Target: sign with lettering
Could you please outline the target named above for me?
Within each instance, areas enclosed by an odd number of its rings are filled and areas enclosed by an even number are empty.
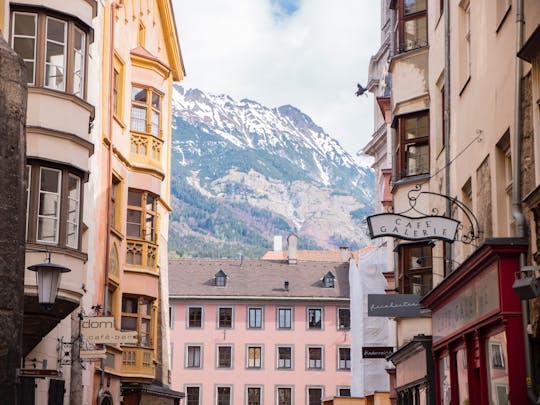
[[[420,296],[413,294],[368,294],[368,316],[389,317],[396,317],[401,318],[412,317],[416,317],[420,316]]]
[[[20,377],[41,378],[45,378],[62,377],[62,371],[53,369],[26,369],[22,368],[17,370],[17,375]]]
[[[432,312],[432,329],[433,341],[435,342],[457,331],[465,326],[470,324],[482,317],[499,309],[499,286],[497,266],[493,264],[493,267],[486,271],[471,282],[462,290],[454,294],[454,298],[448,303],[441,308]]]
[[[137,331],[119,331],[114,328],[114,317],[85,317],[81,323],[81,334],[89,343],[96,344],[113,344],[117,343],[124,344],[130,344],[137,343]]]
[[[385,214],[378,214],[367,217],[370,239],[386,236],[394,236],[401,239],[410,240],[437,239],[454,242],[458,226],[460,222],[451,218],[440,216],[408,217],[400,214],[383,213]]]
[[[390,347],[374,346],[376,347],[362,347],[362,358],[385,358],[392,354],[393,353],[393,349],[394,348]]]
[[[106,353],[105,349],[100,349],[102,350],[81,350],[80,353],[80,358],[83,359],[105,359],[106,357]]]

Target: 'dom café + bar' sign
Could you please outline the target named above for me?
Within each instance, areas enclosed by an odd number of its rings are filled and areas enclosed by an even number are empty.
[[[114,317],[102,317],[96,316],[94,317],[85,317],[81,323],[81,334],[89,343],[96,344],[113,344],[117,343],[126,344],[132,344],[137,343],[137,331],[119,331],[114,328]]]
[[[387,213],[383,214],[378,214],[367,217],[370,237],[372,239],[384,236],[394,236],[401,239],[410,240],[437,239],[453,242],[458,228],[459,222],[451,218],[440,216],[408,217],[400,214],[394,214]]]

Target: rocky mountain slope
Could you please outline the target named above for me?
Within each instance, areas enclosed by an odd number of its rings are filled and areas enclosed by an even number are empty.
[[[373,173],[366,163],[350,155],[307,115],[291,105],[269,108],[249,99],[237,101],[226,95],[207,94],[197,89],[185,89],[176,85],[173,98],[173,116],[172,187],[174,213],[171,217],[169,250],[172,256],[235,257],[240,253],[250,257],[258,257],[270,247],[274,235],[286,235],[292,231],[298,234],[301,248],[330,249],[344,244],[354,248],[365,244],[366,240],[363,218],[372,211],[373,197]]]

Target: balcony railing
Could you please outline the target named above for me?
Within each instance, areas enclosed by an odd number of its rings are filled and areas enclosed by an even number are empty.
[[[149,270],[154,272],[158,272],[158,245],[151,242],[145,241],[138,239],[127,239],[126,260],[126,265],[133,268]]]
[[[153,350],[149,349],[135,347],[133,348],[123,347],[122,360],[120,372],[124,377],[136,376],[139,377],[155,378],[155,368],[153,362]]]
[[[150,134],[140,133],[139,132],[135,133],[131,132],[131,145],[130,147],[131,157],[135,163],[139,163],[156,168],[161,171],[161,154],[163,146],[163,140]]]

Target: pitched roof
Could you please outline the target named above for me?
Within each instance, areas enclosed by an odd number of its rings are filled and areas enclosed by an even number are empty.
[[[169,261],[169,295],[176,298],[189,297],[235,296],[265,298],[320,298],[324,299],[341,298],[349,298],[349,282],[348,275],[349,263],[323,262],[299,262],[295,265],[290,265],[284,262],[261,260],[243,260],[242,266],[240,260],[226,259],[179,259]],[[336,276],[335,288],[325,288],[321,280],[329,270]],[[214,280],[215,274],[221,270],[227,274],[228,279],[225,287],[216,287]],[[284,287],[285,280],[289,282],[288,292]]]
[[[342,254],[341,250],[297,250],[297,261],[309,261],[332,262],[342,262]],[[268,251],[262,256],[261,260],[281,260],[286,261],[288,258],[288,250],[283,250],[281,251]],[[357,252],[351,252],[347,251],[347,262],[350,255],[357,256]]]

